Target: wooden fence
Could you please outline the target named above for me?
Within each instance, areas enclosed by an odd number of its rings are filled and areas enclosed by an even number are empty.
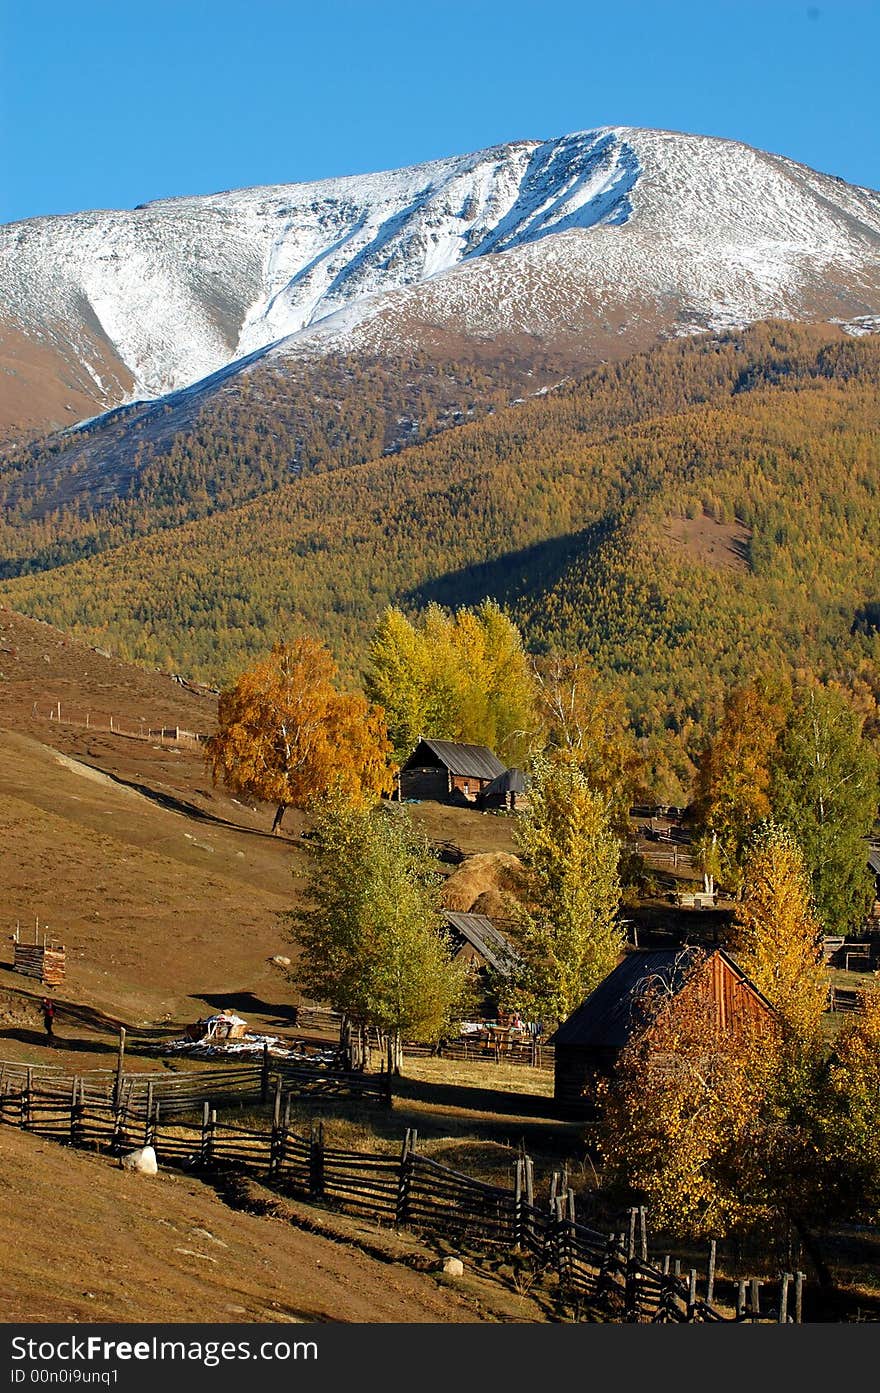
[[[439,1046],[404,1044],[403,1051],[404,1057],[436,1057],[478,1063],[498,1064],[538,1068],[552,1072],[554,1068],[554,1046],[527,1039],[514,1041],[469,1039],[465,1037],[444,1042]]]
[[[290,1130],[291,1105],[299,1095],[292,1075],[276,1073],[271,1127],[245,1127],[220,1119],[210,1099],[203,1100],[200,1124],[167,1121],[178,1096],[159,1097],[159,1078],[149,1078],[145,1100],[130,1092],[116,1105],[106,1090],[88,1089],[83,1079],[68,1080],[26,1070],[23,1077],[6,1072],[0,1082],[0,1121],[72,1146],[119,1155],[136,1145],[153,1145],[161,1165],[209,1174],[227,1171],[249,1174],[282,1193],[303,1197],[455,1244],[461,1251],[516,1256],[536,1274],[555,1274],[558,1290],[576,1316],[635,1322],[801,1321],[804,1274],[783,1273],[761,1309],[758,1279],[738,1283],[735,1316],[724,1316],[715,1305],[715,1245],[711,1244],[704,1281],[694,1268],[685,1277],[668,1255],[657,1261],[649,1258],[645,1209],[629,1211],[628,1229],[605,1234],[577,1222],[574,1194],[563,1171],[553,1175],[547,1204],[536,1203],[532,1160],[525,1153],[517,1155],[512,1186],[507,1189],[472,1178],[417,1152],[417,1132],[408,1129],[399,1155],[351,1151],[325,1144],[322,1123],[313,1121],[308,1137]]]
[[[148,721],[120,717],[115,714],[71,707],[59,700],[47,704],[33,703],[32,716],[63,724],[103,732],[108,732],[129,738],[142,740],[169,746],[201,750],[208,736],[203,733],[190,731],[176,726],[152,726]]]
[[[828,990],[828,1011],[833,1012],[846,1012],[865,1013],[865,999],[863,990],[841,988],[831,985]]]
[[[386,1104],[390,1103],[390,1078],[386,1076],[334,1071],[266,1059],[262,1062],[214,1067],[206,1070],[164,1071],[119,1074],[112,1070],[93,1070],[72,1078],[57,1069],[0,1061],[0,1107],[6,1106],[3,1100],[23,1091],[27,1096],[78,1097],[79,1101],[100,1112],[103,1108],[124,1111],[129,1120],[145,1120],[160,1107],[163,1120],[202,1111],[204,1104],[267,1102],[279,1087],[284,1098],[307,1101],[342,1099]]]
[[[554,1067],[554,1048],[530,1037],[512,1040],[498,1032],[494,1038],[462,1037],[445,1041],[437,1046],[404,1042],[403,1053],[405,1058],[436,1057],[472,1062],[518,1065],[552,1071]],[[343,1020],[341,1014],[326,1008],[309,1006],[298,1008],[295,1022],[298,1029],[337,1033],[341,1031]],[[381,1050],[382,1044],[375,1031],[367,1030],[365,1042],[370,1049]]]

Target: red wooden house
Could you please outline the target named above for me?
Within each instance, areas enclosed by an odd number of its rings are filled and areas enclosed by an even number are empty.
[[[555,1047],[555,1099],[564,1105],[593,1111],[598,1081],[612,1072],[624,1048],[635,1035],[651,1030],[652,1018],[662,1001],[674,1006],[684,987],[692,985],[713,1005],[718,1038],[735,1041],[756,1029],[776,1032],[778,1019],[771,1005],[724,949],[685,948],[630,952],[555,1032],[550,1041]]]

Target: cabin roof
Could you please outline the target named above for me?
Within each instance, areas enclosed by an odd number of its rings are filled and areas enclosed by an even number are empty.
[[[509,793],[521,794],[525,792],[526,785],[525,776],[519,768],[510,768],[495,777],[485,791],[486,795],[499,795]]]
[[[496,970],[504,975],[509,975],[517,956],[509,942],[487,916],[443,909],[442,914],[454,932],[460,935]]]
[[[402,767],[402,771],[419,766],[425,762],[423,753],[427,752],[453,775],[461,777],[472,777],[483,780],[492,780],[506,772],[504,765],[488,747],[464,744],[450,741],[422,738]]]
[[[695,970],[717,953],[741,981],[772,1011],[769,1003],[730,956],[722,948],[709,951],[695,947],[659,950],[642,950],[629,953],[555,1032],[551,1039],[552,1044],[622,1049],[637,1029],[645,1023],[645,1017],[637,1007],[652,986],[658,985],[676,996]]]
[[[880,876],[880,847],[870,847],[868,855],[868,865],[870,869],[876,876]]]

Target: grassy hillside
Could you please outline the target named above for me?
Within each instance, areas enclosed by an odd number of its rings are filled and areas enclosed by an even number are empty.
[[[390,599],[415,608],[434,598],[453,605],[495,595],[514,609],[534,647],[583,645],[624,686],[640,735],[693,743],[725,685],[766,662],[837,667],[880,656],[871,607],[880,593],[876,538],[880,524],[880,342],[778,324],[665,348],[593,374],[582,382],[387,458],[302,477],[226,513],[129,543],[53,572],[7,581],[0,592],[12,605],[92,639],[107,634],[123,656],[222,681],[279,635],[310,629],[326,636],[349,671],[357,674],[375,617]]]

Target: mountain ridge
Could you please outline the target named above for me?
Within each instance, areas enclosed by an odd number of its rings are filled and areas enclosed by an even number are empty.
[[[150,201],[132,210],[93,211],[26,220],[0,228],[0,302],[10,334],[23,336],[47,383],[52,375],[80,393],[67,420],[90,394],[97,409],[185,388],[256,352],[268,351],[290,362],[327,352],[382,351],[402,343],[418,352],[448,336],[576,352],[585,364],[671,336],[771,317],[848,320],[880,314],[880,194],[732,140],[607,125],[542,142],[520,141],[393,171]],[[10,369],[21,382],[38,371],[18,351]],[[58,424],[57,392],[46,408]]]

